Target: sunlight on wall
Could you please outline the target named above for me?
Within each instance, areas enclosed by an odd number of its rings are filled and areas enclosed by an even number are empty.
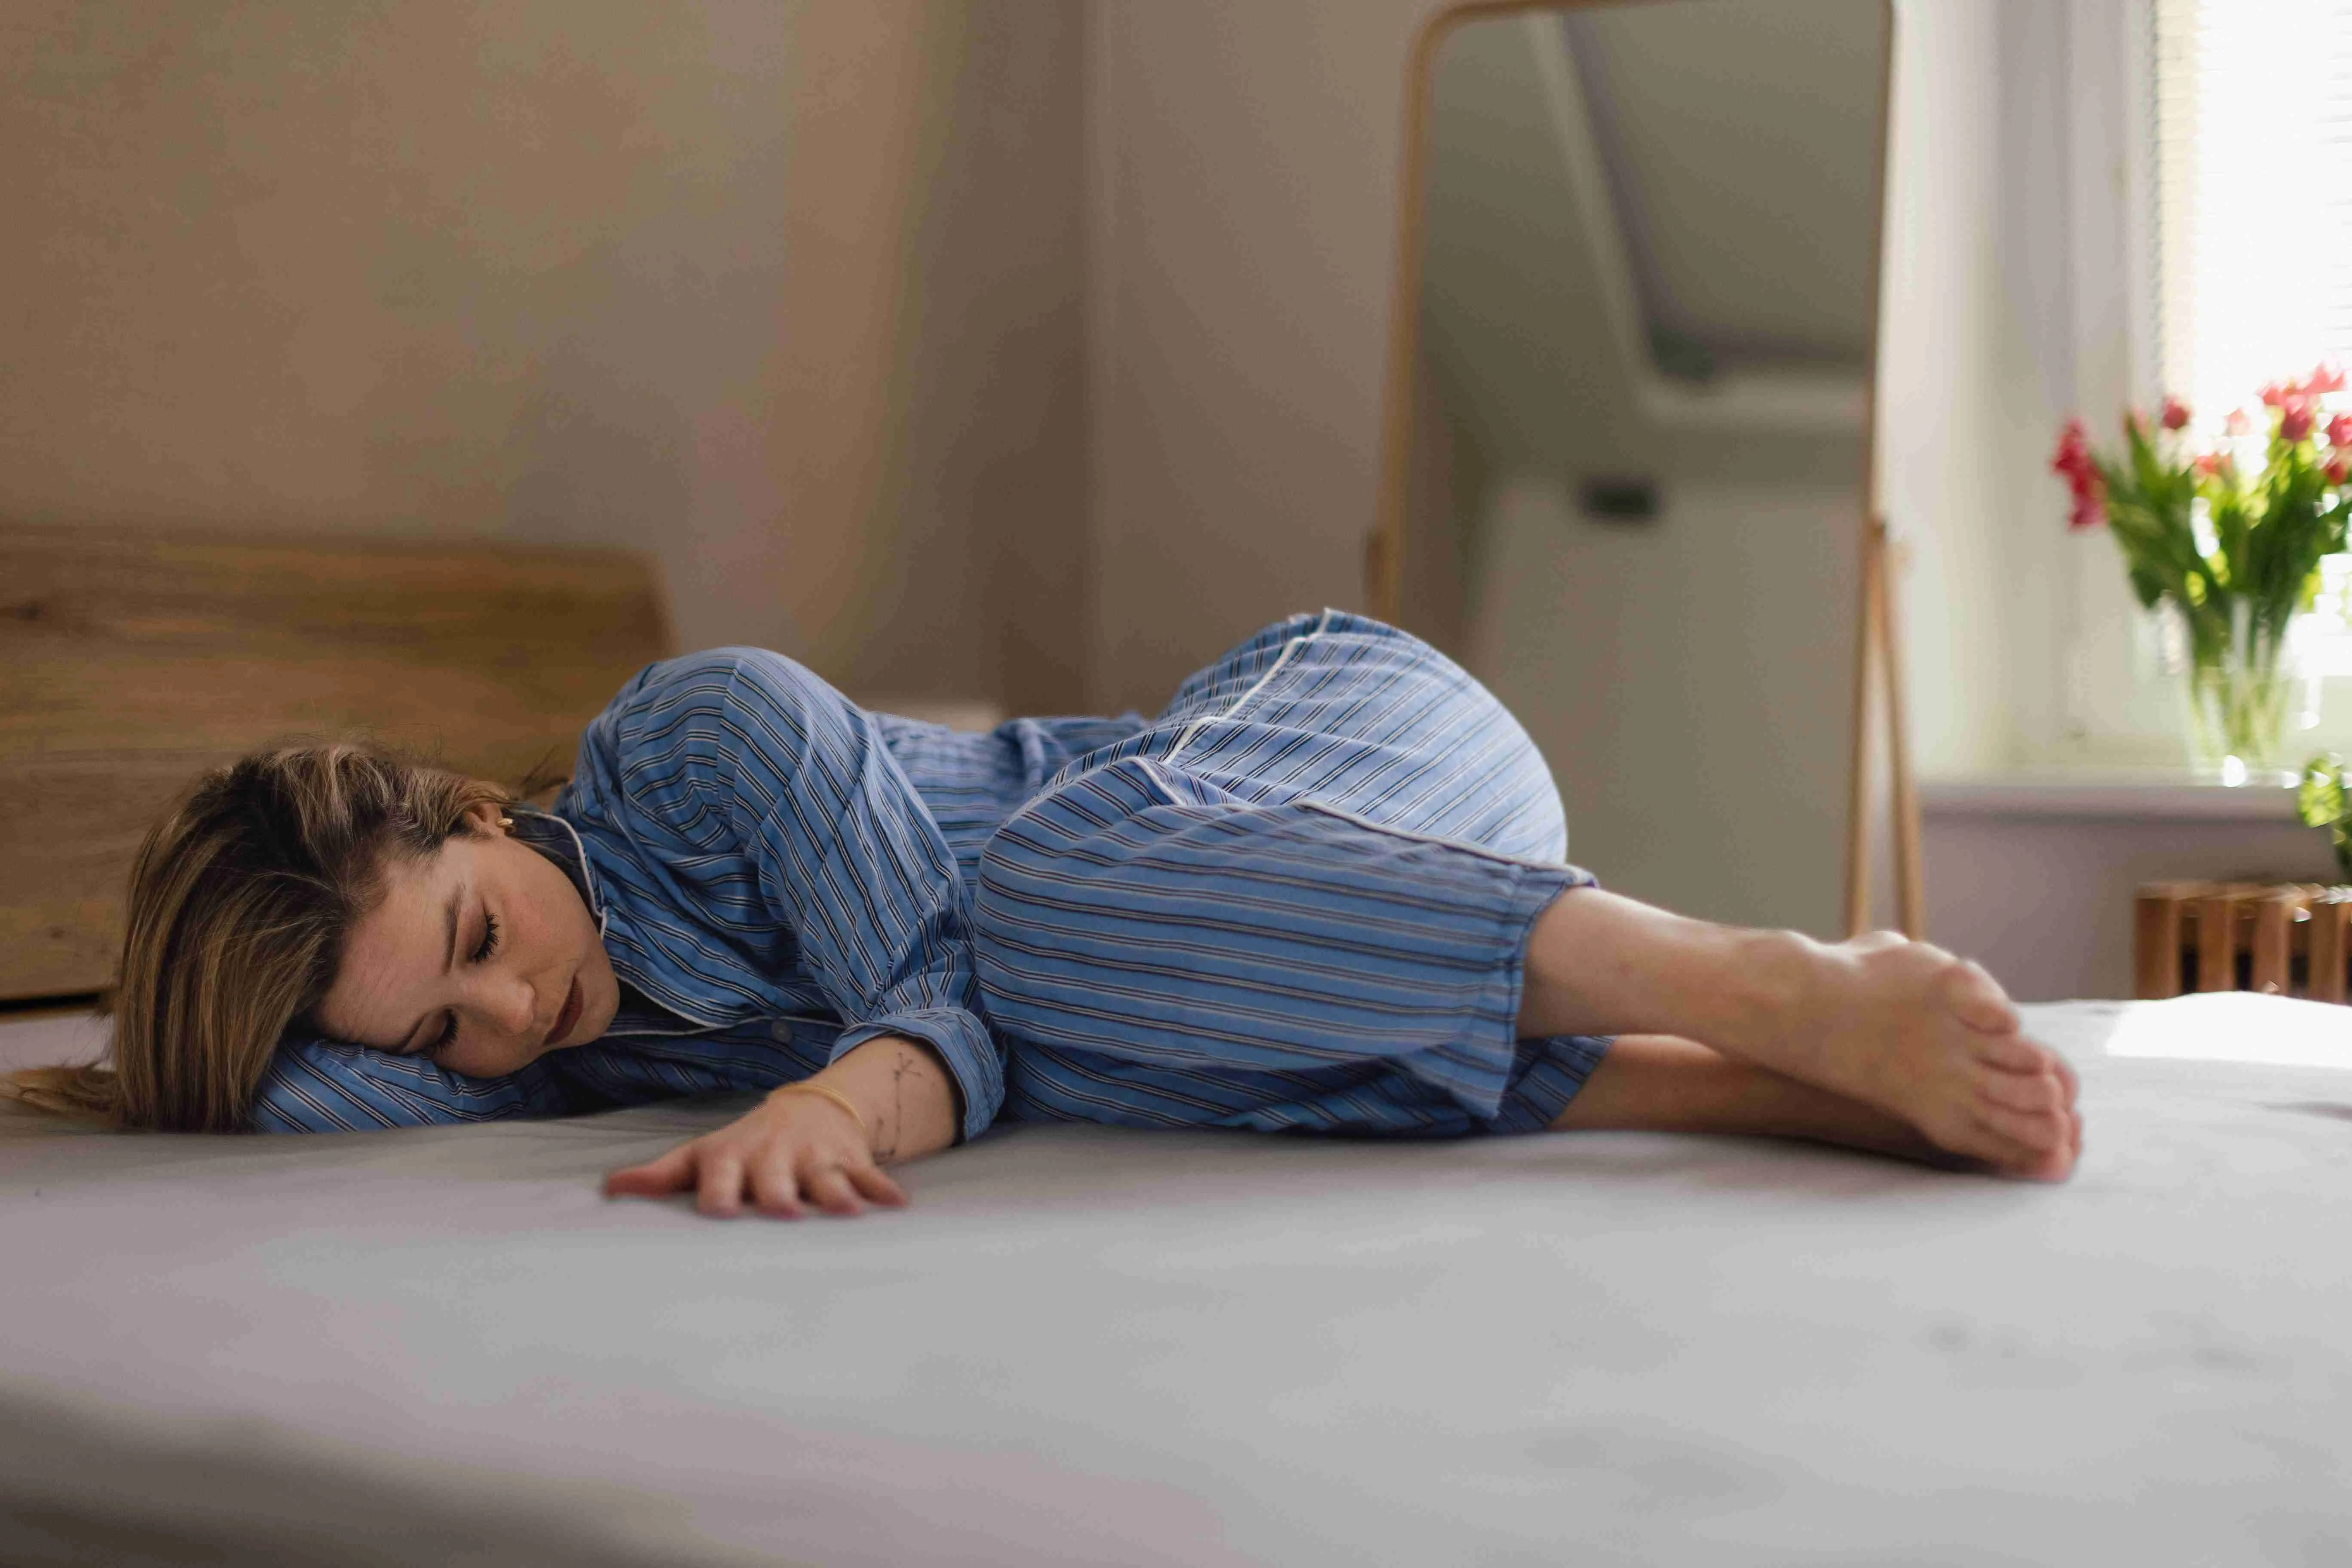
[[[1078,704],[1079,631],[1059,611],[1084,584],[1079,51],[1075,4],[998,9],[939,0],[875,7],[717,0],[665,7],[591,7],[544,0],[432,7],[258,4],[195,7],[48,0],[14,8],[0,33],[0,141],[24,177],[0,188],[0,288],[15,301],[0,351],[0,511],[24,518],[499,536],[647,547],[663,561],[681,641],[767,643],[865,688]]]

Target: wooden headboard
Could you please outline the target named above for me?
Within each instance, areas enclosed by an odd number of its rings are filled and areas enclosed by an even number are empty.
[[[165,804],[198,771],[282,736],[365,733],[423,750],[485,777],[515,781],[547,759],[566,770],[580,730],[636,668],[673,651],[651,564],[634,553],[439,542],[347,540],[0,524],[0,1001],[89,993],[110,984],[121,941],[122,888],[140,838]]]

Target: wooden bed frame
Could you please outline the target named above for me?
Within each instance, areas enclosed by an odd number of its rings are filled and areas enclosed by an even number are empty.
[[[580,730],[635,668],[673,650],[653,567],[635,553],[483,543],[0,524],[0,1002],[86,994],[110,984],[121,937],[122,888],[139,841],[160,811],[196,772],[282,736],[365,733],[413,747],[485,776],[515,782],[543,763],[566,769]]]

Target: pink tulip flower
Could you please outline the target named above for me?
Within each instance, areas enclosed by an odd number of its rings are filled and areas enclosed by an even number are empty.
[[[2059,444],[2051,460],[2052,470],[2065,478],[2072,498],[2069,528],[2079,531],[2104,523],[2103,480],[2090,452],[2081,419],[2070,418],[2062,428]]]
[[[2051,460],[2051,469],[2074,480],[2092,470],[2084,428],[2079,417],[2072,417],[2063,426],[2059,444]]]
[[[2169,431],[2178,431],[2188,426],[2191,418],[2191,409],[2178,397],[2168,396],[2162,405],[2160,419],[2163,428]]]

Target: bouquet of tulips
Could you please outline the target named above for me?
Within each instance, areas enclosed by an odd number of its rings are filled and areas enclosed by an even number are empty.
[[[2293,620],[2315,604],[2323,557],[2346,550],[2347,516],[2352,516],[2352,412],[2330,403],[2347,386],[2344,371],[2325,363],[2302,381],[2277,381],[2261,390],[2262,416],[2241,410],[2229,416],[2221,442],[2201,448],[2189,434],[2190,409],[2168,397],[2154,426],[2136,412],[2123,419],[2124,448],[2113,457],[2092,450],[2079,418],[2067,421],[2051,466],[2071,489],[2071,529],[2106,526],[2121,550],[2133,591],[2144,607],[2166,606],[2179,617],[2186,635],[2200,751],[2249,766],[2273,766],[2286,696],[2278,664]]]

